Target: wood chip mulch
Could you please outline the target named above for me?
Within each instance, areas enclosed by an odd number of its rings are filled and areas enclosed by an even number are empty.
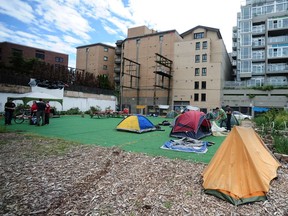
[[[173,160],[162,157],[153,157],[142,154],[126,152],[116,148],[106,148],[94,146],[80,145],[71,146],[68,152],[61,154],[40,154],[34,149],[41,149],[53,144],[54,140],[48,140],[37,137],[33,138],[17,133],[0,133],[0,215],[8,216],[17,215],[139,215],[246,215],[288,215],[288,168],[286,163],[278,169],[278,177],[271,182],[267,201],[236,206],[203,192],[201,174],[206,164],[192,162],[180,160]]]

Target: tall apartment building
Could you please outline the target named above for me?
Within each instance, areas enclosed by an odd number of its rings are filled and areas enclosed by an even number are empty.
[[[182,41],[175,43],[174,75],[173,76],[173,101],[174,107],[180,106],[192,105],[200,108],[205,112],[222,105],[222,91],[225,81],[231,79],[232,66],[224,43],[219,29],[202,26],[198,26],[181,34]]]
[[[227,87],[232,88],[240,88],[236,91],[230,90],[230,94],[226,91],[225,101],[236,107],[241,106],[246,110],[254,106],[267,107],[280,107],[287,106],[287,96],[288,74],[288,0],[246,0],[246,4],[241,7],[241,12],[237,14],[237,26],[233,28],[233,37],[232,58],[234,82],[227,82]],[[275,90],[268,92],[248,90],[245,91],[244,88],[260,87],[261,86],[287,87],[285,90]],[[232,96],[235,92],[236,94]]]
[[[44,62],[48,63],[52,65],[62,65],[68,67],[68,55],[62,53],[50,51],[39,48],[31,47],[18,44],[16,44],[8,42],[1,42],[0,45],[0,62],[6,65],[10,65],[10,59],[12,56],[17,54],[22,56],[25,60],[33,59],[37,59]]]
[[[134,113],[146,113],[156,112],[155,107],[159,105],[171,105],[172,103],[171,97],[172,83],[172,74],[174,54],[174,43],[182,40],[180,36],[176,30],[173,30],[158,32],[145,26],[141,26],[128,29],[127,37],[125,40],[116,42],[117,47],[116,49],[119,53],[116,59],[121,60],[121,66],[119,71],[119,64],[116,60],[115,71],[115,80],[118,84],[120,89],[120,103],[121,109],[125,107],[129,108]]]
[[[221,103],[221,90],[224,80],[228,78],[231,73],[231,64],[223,41],[220,33],[218,29],[211,28],[202,26],[198,26],[180,35],[176,30],[172,30],[159,32],[149,29],[145,26],[142,26],[129,29],[127,39],[116,42],[115,75],[114,80],[120,91],[120,106],[127,107],[134,113],[146,113],[156,112],[161,114],[161,107],[164,111],[169,105],[169,109],[178,109],[182,106],[190,105],[199,106],[203,111],[214,108]]]
[[[114,65],[115,51],[115,47],[101,43],[95,43],[97,44],[93,44],[82,46],[76,47],[77,51],[76,68],[87,72],[92,73],[96,76],[101,75],[107,75],[111,83],[114,83]]]

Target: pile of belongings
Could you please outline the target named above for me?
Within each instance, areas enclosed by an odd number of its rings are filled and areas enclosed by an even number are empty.
[[[227,136],[229,132],[225,129],[227,128],[221,127],[219,127],[215,121],[210,121],[212,126],[211,127],[212,132],[213,136]]]
[[[163,146],[160,147],[163,149],[165,149],[179,151],[187,152],[202,153],[206,153],[208,150],[208,146],[210,146],[214,144],[213,142],[203,141],[187,137],[182,138],[177,140],[172,140],[165,142]]]

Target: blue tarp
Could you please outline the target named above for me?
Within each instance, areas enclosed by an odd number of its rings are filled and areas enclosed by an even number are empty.
[[[269,109],[270,108],[260,107],[253,107],[253,111],[256,112],[267,112]]]
[[[201,153],[205,153],[208,151],[207,144],[208,146],[208,142],[202,141],[202,145],[196,147],[190,145],[184,142],[182,144],[178,144],[180,143],[173,141],[175,140],[172,140],[165,142],[163,146],[160,148],[164,149],[168,149],[171,150],[187,152]]]

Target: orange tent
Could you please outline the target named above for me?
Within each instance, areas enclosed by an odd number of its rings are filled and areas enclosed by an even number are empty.
[[[277,168],[282,165],[276,160],[257,133],[251,128],[238,126],[234,126],[232,130],[221,145],[202,174],[203,178],[203,185],[205,193],[214,195],[231,203],[237,205],[257,201],[266,200],[266,194],[269,189],[270,181],[276,177],[277,177]]]

